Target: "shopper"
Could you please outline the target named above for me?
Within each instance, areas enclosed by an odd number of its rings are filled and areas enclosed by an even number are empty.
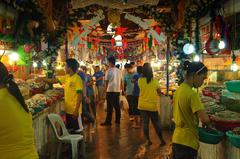
[[[104,84],[104,73],[101,71],[99,66],[96,66],[95,69],[95,73],[93,74],[93,78],[94,76],[96,80],[97,94],[97,103],[100,104],[98,105],[103,104]]]
[[[184,63],[184,69],[186,72],[185,80],[176,91],[174,95],[173,104],[173,112],[175,127],[174,133],[172,138],[173,146],[173,159],[193,159],[197,158],[197,152],[199,145],[199,140],[197,126],[198,128],[199,120],[200,119],[202,123],[208,125],[210,121],[206,112],[205,111],[204,107],[201,102],[198,93],[192,88],[197,88],[201,86],[207,77],[207,73],[208,69],[203,63],[199,62],[190,62],[188,61]]]
[[[132,81],[134,85],[133,91],[132,95],[133,93],[133,111],[134,119],[134,123],[133,127],[136,128],[140,128],[140,111],[138,109],[138,104],[139,96],[140,92],[138,84],[138,80],[142,75],[142,66],[138,66],[137,68],[137,72],[138,73],[134,74],[133,79]]]
[[[34,132],[32,126],[32,117],[30,113],[22,95],[18,87],[14,81],[12,75],[10,75],[7,69],[4,64],[0,62],[0,104],[1,102],[0,111],[0,159],[38,159],[37,152],[34,143]]]
[[[148,146],[152,144],[152,143],[149,136],[149,120],[150,118],[152,122],[156,132],[160,140],[160,146],[164,146],[165,142],[162,135],[162,131],[160,125],[160,123],[157,106],[158,96],[160,94],[160,90],[159,83],[156,79],[153,78],[153,72],[151,67],[149,63],[145,63],[143,66],[142,71],[142,76],[138,81],[140,92],[138,107],[138,108],[141,112],[142,118],[143,116],[143,125],[144,135],[146,139],[146,143],[144,143]]]
[[[79,72],[78,73],[78,74],[81,78],[83,82],[83,92],[82,109],[82,116],[84,120],[86,118],[88,122],[92,123],[93,127],[94,130],[95,128],[95,123],[96,123],[94,118],[92,114],[90,113],[90,109],[91,99],[89,97],[88,83],[87,70],[86,66],[81,66],[81,68]]]
[[[106,71],[105,80],[106,82],[105,87],[107,104],[107,115],[104,123],[100,124],[103,126],[107,126],[111,125],[113,106],[115,109],[115,118],[116,116],[115,122],[116,124],[120,124],[120,120],[121,116],[120,106],[119,102],[120,92],[123,87],[122,76],[121,71],[117,68],[115,66],[115,58],[112,56],[108,58],[109,68],[107,72]]]
[[[85,74],[86,72],[87,82],[87,96],[89,100],[89,105],[91,109],[93,115],[96,119],[96,113],[95,98],[94,88],[93,87],[94,83],[93,79],[91,75],[87,73],[87,69],[86,71]]]
[[[64,107],[66,114],[66,126],[69,131],[70,132],[74,132],[79,129],[78,119],[78,115],[82,113],[82,106],[81,108],[82,102],[82,91],[83,87],[81,79],[77,73],[79,67],[79,63],[74,59],[67,59],[66,62],[66,68],[65,66],[66,75],[64,76],[60,76],[56,78],[50,78],[52,79],[46,78],[40,78],[38,79],[49,83],[57,83],[59,82],[64,85],[64,100],[65,102]]]
[[[134,71],[133,73],[133,68],[131,64],[127,64],[125,65],[126,73],[124,76],[124,80],[125,92],[126,98],[128,102],[129,108],[129,115],[130,119],[128,120],[133,121],[134,119],[134,112],[133,99],[133,95],[134,83],[131,81],[133,81]]]

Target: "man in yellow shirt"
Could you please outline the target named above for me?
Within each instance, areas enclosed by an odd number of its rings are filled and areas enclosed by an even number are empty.
[[[66,75],[64,76],[60,76],[54,79],[52,79],[42,78],[43,81],[50,83],[57,83],[59,82],[64,85],[64,99],[65,103],[64,107],[66,114],[66,126],[69,131],[75,131],[79,129],[79,125],[77,119],[80,112],[80,114],[82,113],[82,109],[81,105],[82,101],[82,91],[83,87],[81,79],[77,73],[79,65],[79,63],[74,59],[67,59],[66,62],[66,68],[65,66]]]
[[[174,133],[172,138],[173,146],[173,159],[196,159],[197,155],[197,151],[199,146],[199,142],[198,129],[197,129],[199,122],[199,118],[203,124],[208,124],[210,121],[204,107],[201,103],[199,95],[191,88],[196,88],[200,87],[203,83],[207,76],[207,69],[205,65],[200,62],[185,62],[184,67],[186,71],[186,76],[184,81],[177,90],[174,95],[173,104],[173,112],[175,127]]]

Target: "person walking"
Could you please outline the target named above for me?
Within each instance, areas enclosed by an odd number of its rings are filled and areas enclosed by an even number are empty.
[[[107,72],[106,71],[105,79],[106,83],[105,86],[107,105],[107,115],[105,120],[106,121],[100,124],[103,126],[111,126],[113,107],[115,110],[115,122],[116,124],[120,124],[121,113],[120,109],[120,105],[119,100],[121,89],[123,89],[122,75],[120,70],[119,69],[115,67],[115,58],[112,56],[108,58],[109,68]]]
[[[133,127],[136,128],[140,128],[140,111],[138,109],[138,104],[139,96],[140,92],[138,84],[138,80],[141,76],[142,78],[142,66],[138,66],[137,68],[137,72],[138,73],[134,74],[132,81],[134,85],[133,91],[132,95],[133,93],[133,108],[134,122]]]
[[[124,81],[125,91],[126,89],[125,94],[126,98],[128,102],[129,108],[129,119],[130,121],[134,121],[134,112],[133,99],[133,95],[134,83],[131,81],[133,81],[134,71],[133,73],[133,68],[131,64],[126,64],[125,68],[126,70],[126,74],[124,76]]]
[[[208,68],[204,64],[200,62],[192,62],[186,61],[184,64],[184,69],[186,72],[185,80],[176,91],[173,98],[173,113],[175,128],[172,139],[173,145],[172,147],[173,151],[173,159],[197,159],[197,151],[199,147],[199,142],[198,129],[197,129],[199,122],[199,118],[204,125],[209,125],[210,121],[208,116],[197,92],[192,88],[197,88],[201,86],[207,77]]]
[[[92,123],[92,126],[94,130],[95,128],[96,120],[90,112],[90,110],[91,108],[90,107],[91,101],[90,97],[89,96],[89,92],[88,81],[89,79],[87,74],[87,70],[86,66],[81,66],[81,68],[79,72],[78,73],[78,74],[81,78],[83,82],[83,92],[82,109],[82,114],[83,120],[85,117],[88,121],[88,122]]]
[[[146,139],[146,146],[152,145],[152,143],[149,136],[149,119],[151,119],[153,125],[158,136],[160,140],[160,146],[164,146],[166,144],[163,137],[162,132],[160,125],[160,121],[158,113],[157,105],[158,101],[158,96],[161,93],[159,83],[156,79],[153,78],[153,72],[151,67],[149,63],[145,63],[143,66],[142,71],[142,76],[138,81],[140,92],[138,104],[138,108],[140,111],[143,118],[143,127],[144,135]]]
[[[103,96],[104,92],[104,73],[101,71],[99,66],[96,66],[95,69],[95,74],[94,72],[93,77],[95,77],[96,84],[97,90],[97,105],[99,105],[103,104],[103,100],[104,94]]]
[[[1,102],[0,111],[0,153],[1,159],[39,159],[37,152],[34,142],[34,132],[32,126],[32,117],[21,93],[17,85],[14,81],[12,75],[10,75],[7,69],[1,61],[0,64],[0,104]]]

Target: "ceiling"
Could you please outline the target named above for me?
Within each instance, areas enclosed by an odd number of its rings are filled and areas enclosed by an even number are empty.
[[[117,27],[120,27],[126,28],[128,29],[124,32],[124,36],[126,39],[141,38],[145,37],[146,35],[145,31],[137,24],[124,18],[125,14],[128,13],[132,14],[141,18],[151,20],[151,26],[155,26],[159,24],[152,19],[152,17],[147,16],[143,11],[139,12],[136,12],[136,8],[139,6],[144,5],[153,5],[153,7],[157,7],[159,12],[171,12],[172,8],[177,4],[178,0],[71,0],[72,9],[74,10],[75,9],[84,8],[88,6],[97,6],[98,9],[102,9],[104,13],[103,14],[105,15],[105,19],[104,19],[97,24],[96,28],[94,28],[91,34],[91,36],[95,37],[99,37],[102,39],[111,39],[112,35],[106,34],[107,28],[110,23],[108,19],[108,13],[109,11],[114,9],[118,10],[121,14],[120,15],[120,26]],[[83,18],[79,19],[80,24],[81,26],[85,24],[90,22],[92,18],[97,15],[90,14],[86,14]]]
[[[140,5],[157,5],[159,2],[159,0],[71,0],[73,9],[86,7],[87,6],[95,4],[106,7],[111,8],[122,9],[126,9],[138,7]]]

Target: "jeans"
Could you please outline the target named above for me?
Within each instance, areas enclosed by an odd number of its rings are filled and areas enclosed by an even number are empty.
[[[94,116],[96,119],[96,109],[94,96],[91,96],[89,97],[91,101],[90,105]]]
[[[151,112],[153,111],[147,111],[141,110],[141,114],[143,118],[143,125],[144,135],[147,140],[150,140],[149,133],[149,119],[151,119],[153,125],[158,136],[161,141],[163,140],[162,131],[160,125],[160,121],[159,116],[157,111]]]
[[[90,112],[89,111],[88,105],[89,106],[83,99],[82,106],[82,117],[88,118],[87,119],[88,121],[92,123],[96,122],[95,121]]]
[[[173,159],[197,159],[197,150],[194,149],[190,147],[184,145],[178,144],[173,143],[172,147],[173,151]]]
[[[129,110],[128,111],[129,115],[134,115],[134,111],[133,100],[133,96],[131,95],[127,95],[126,98],[129,106]]]
[[[115,110],[115,117],[116,117],[115,121],[116,123],[120,123],[121,114],[119,101],[120,93],[121,92],[107,92],[107,97],[106,95],[107,103],[107,114],[106,118],[105,123],[111,123],[112,117],[113,107]]]

